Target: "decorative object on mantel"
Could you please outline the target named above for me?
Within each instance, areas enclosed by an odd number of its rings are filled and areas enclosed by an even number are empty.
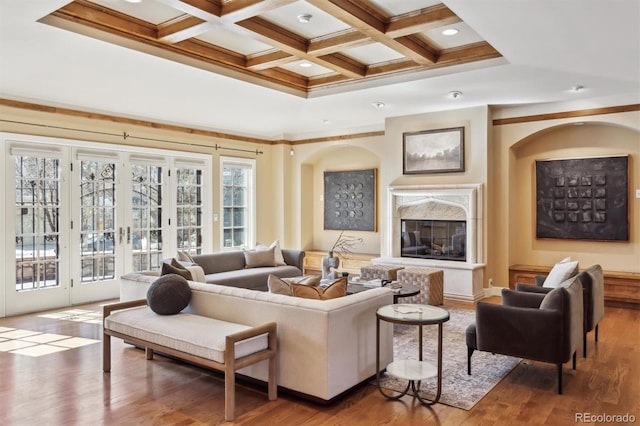
[[[327,254],[327,256],[322,256],[322,278],[338,278],[337,273],[330,268],[338,268],[340,263],[339,256],[345,258],[350,254],[353,253],[353,248],[363,243],[363,239],[362,238],[349,235],[345,235],[343,230],[340,234]],[[336,253],[338,256],[334,256]]]
[[[376,231],[377,222],[376,207],[376,191],[377,169],[369,169],[365,170],[339,171],[324,171],[324,230],[343,230]]]
[[[629,241],[628,202],[628,155],[618,156],[536,161],[536,238],[572,239],[606,241]]]
[[[403,133],[403,174],[420,174],[454,172],[464,172],[465,168],[464,155],[464,127],[452,128]]]

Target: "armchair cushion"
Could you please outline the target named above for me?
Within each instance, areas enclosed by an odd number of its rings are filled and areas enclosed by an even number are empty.
[[[542,286],[550,288],[554,288],[558,287],[561,283],[574,276],[577,275],[579,270],[578,261],[567,261],[568,257],[560,262],[555,264],[546,278]]]

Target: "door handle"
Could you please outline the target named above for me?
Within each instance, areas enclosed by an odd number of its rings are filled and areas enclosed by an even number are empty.
[[[119,227],[119,243],[121,244],[123,243],[124,235],[124,229],[121,227]]]
[[[128,245],[131,241],[131,228],[129,227],[127,227],[127,243]]]

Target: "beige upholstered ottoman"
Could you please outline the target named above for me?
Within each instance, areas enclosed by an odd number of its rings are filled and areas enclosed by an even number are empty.
[[[420,293],[415,296],[405,298],[401,301],[404,303],[414,303],[434,305],[443,305],[443,299],[444,271],[439,269],[416,267],[401,269],[397,274],[398,281],[402,284],[412,284],[420,289]]]
[[[397,281],[397,272],[403,268],[403,267],[387,265],[370,265],[368,266],[361,267],[361,279],[366,280],[380,279],[393,281]]]

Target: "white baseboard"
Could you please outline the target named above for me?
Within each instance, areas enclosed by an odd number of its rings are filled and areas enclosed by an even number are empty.
[[[493,287],[485,288],[483,290],[485,299],[487,297],[499,296],[497,297],[501,297],[501,292],[504,287],[499,287],[491,286]]]

